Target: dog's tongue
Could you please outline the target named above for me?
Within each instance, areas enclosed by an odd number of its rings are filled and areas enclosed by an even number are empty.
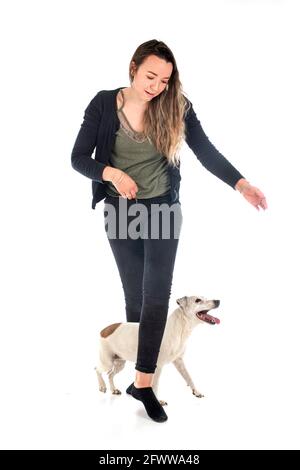
[[[203,320],[209,323],[214,324],[219,324],[220,322],[221,321],[217,318],[213,316],[208,314],[209,313],[202,313],[201,316],[202,320]]]

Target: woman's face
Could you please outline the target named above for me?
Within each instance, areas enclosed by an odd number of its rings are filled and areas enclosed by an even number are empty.
[[[149,101],[163,92],[167,85],[173,69],[173,64],[162,59],[154,55],[149,55],[140,66],[134,76],[132,86],[141,99],[145,101]]]

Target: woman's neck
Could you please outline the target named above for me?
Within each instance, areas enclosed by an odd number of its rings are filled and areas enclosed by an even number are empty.
[[[125,102],[129,102],[132,106],[139,109],[140,110],[145,110],[148,106],[148,102],[145,100],[141,100],[140,98],[132,86],[129,87],[122,90],[125,98]]]

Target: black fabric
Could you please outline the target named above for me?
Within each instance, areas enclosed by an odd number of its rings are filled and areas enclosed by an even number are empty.
[[[133,383],[127,388],[126,392],[131,395],[136,399],[142,402],[149,417],[157,422],[162,422],[167,421],[168,417],[164,410],[162,406],[159,402],[154,393],[152,387],[136,388]]]
[[[120,220],[124,220],[127,229],[135,216],[128,214],[130,208],[136,204],[134,200],[129,200],[110,196],[106,197],[103,211],[105,218],[105,228],[109,243],[113,253],[121,279],[125,300],[127,322],[140,322],[139,331],[136,370],[147,373],[154,373],[167,319],[175,261],[182,223],[182,215],[180,202],[175,205],[178,218],[170,217],[170,230],[167,238],[163,238],[163,221],[165,216],[161,213],[157,233],[159,238],[151,238],[155,217],[153,216],[164,203],[167,208],[174,207],[170,201],[170,195],[140,200],[147,210],[146,214],[141,225],[141,237],[134,239],[128,236],[121,238],[120,233]],[[117,220],[117,229],[112,237],[108,226]],[[154,203],[157,209],[152,210]],[[143,239],[142,234],[148,237]]]

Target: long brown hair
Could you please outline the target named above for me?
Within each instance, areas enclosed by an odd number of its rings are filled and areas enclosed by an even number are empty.
[[[169,163],[177,166],[180,160],[179,151],[185,138],[185,125],[184,118],[189,106],[188,102],[184,96],[177,66],[173,53],[165,43],[154,39],[143,43],[138,46],[131,59],[129,69],[129,74],[130,84],[133,80],[133,66],[132,61],[134,61],[137,70],[139,67],[149,55],[155,55],[173,64],[173,69],[167,86],[164,91],[150,101],[144,113],[144,132],[153,143],[158,151],[168,159]]]

